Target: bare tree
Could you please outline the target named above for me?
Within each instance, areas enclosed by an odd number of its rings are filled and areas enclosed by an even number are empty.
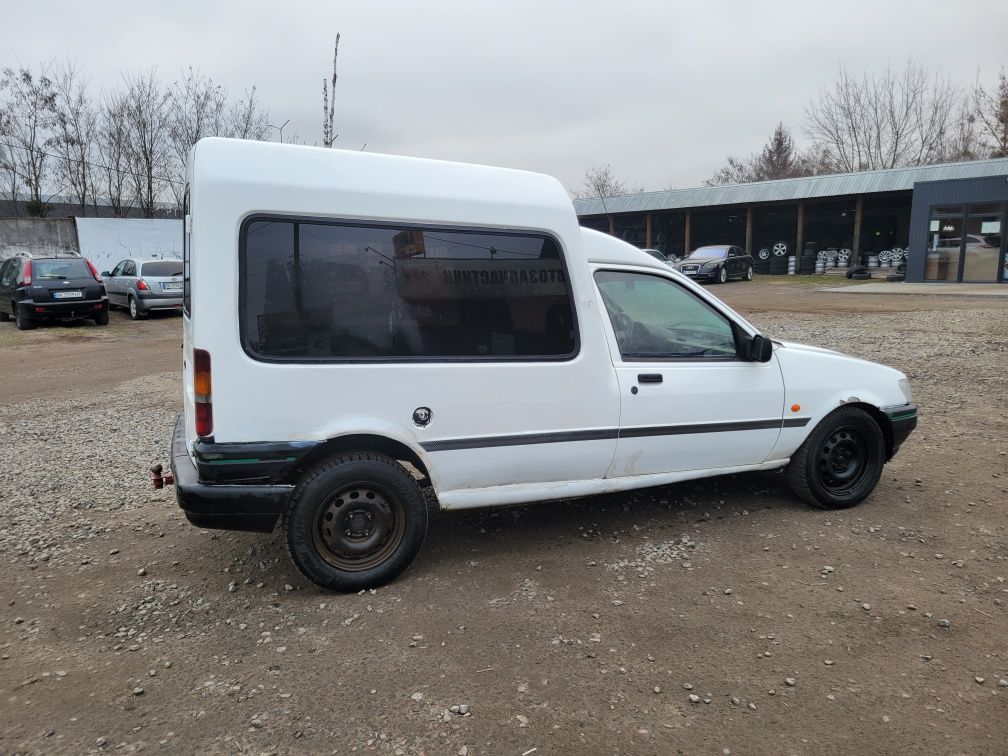
[[[170,108],[171,92],[158,81],[155,70],[151,69],[146,72],[125,78],[124,100],[126,121],[128,129],[127,154],[128,167],[136,202],[145,218],[152,218],[167,189],[173,184],[181,184],[181,174],[173,172]]]
[[[762,151],[745,158],[728,157],[726,165],[705,182],[709,186],[744,183],[797,177],[810,175],[815,172],[815,162],[799,151],[790,132],[782,123],[778,124]]]
[[[179,163],[184,164],[190,149],[201,137],[222,135],[224,130],[227,94],[223,86],[216,83],[209,77],[189,67],[171,89],[170,130],[172,146]]]
[[[575,198],[604,198],[624,194],[645,191],[641,185],[628,185],[626,181],[619,179],[616,175],[610,163],[600,166],[594,165],[585,171],[583,187],[573,192]]]
[[[126,99],[121,93],[114,92],[104,96],[100,105],[97,147],[100,162],[99,177],[102,191],[108,201],[114,215],[118,217],[126,217],[132,207],[133,188],[130,179],[130,167],[128,143],[130,130],[128,120]]]
[[[955,140],[955,117],[964,92],[940,73],[932,74],[911,59],[900,73],[888,67],[878,75],[864,75],[859,79],[842,67],[837,80],[806,107],[806,131],[816,151],[825,155],[835,171],[848,172],[941,162],[946,159]]]
[[[18,215],[18,174],[14,158],[13,150],[5,140],[10,128],[10,117],[5,103],[0,102],[0,183],[0,197],[10,199],[14,214]]]
[[[323,145],[328,148],[332,146],[338,135],[334,133],[334,124],[335,88],[337,80],[337,70],[338,48],[341,34],[337,34],[334,47],[333,66],[331,82],[331,91],[328,83],[324,78],[323,83]]]
[[[974,88],[973,99],[976,122],[979,133],[978,138],[984,151],[991,157],[1008,157],[1008,78],[1003,67],[999,73],[997,86],[989,92],[978,83]]]
[[[250,90],[246,90],[244,98],[237,100],[230,105],[226,118],[226,135],[236,138],[261,141],[267,139],[270,127],[268,110],[261,110],[256,97],[256,87],[252,86]]]
[[[10,164],[16,175],[15,183],[23,186],[29,196],[25,211],[30,215],[44,216],[48,209],[47,201],[55,192],[46,195],[53,177],[49,151],[54,143],[55,93],[49,65],[44,65],[36,75],[24,68],[5,68],[0,86],[6,93],[7,102],[3,138],[7,145],[5,164]]]
[[[62,184],[76,200],[80,214],[86,213],[88,203],[96,204],[95,190],[92,176],[98,124],[97,117],[87,90],[87,81],[82,77],[74,64],[68,62],[57,71],[54,78],[55,104],[55,138],[53,143],[57,156],[56,170]]]

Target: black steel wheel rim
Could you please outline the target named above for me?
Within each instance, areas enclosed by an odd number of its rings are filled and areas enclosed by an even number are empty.
[[[313,529],[313,538],[317,551],[325,561],[338,569],[355,572],[371,569],[383,563],[397,550],[404,538],[406,518],[403,504],[384,488],[371,482],[356,482],[342,486],[324,499],[317,512]]]
[[[816,462],[817,477],[820,485],[832,494],[840,496],[848,494],[857,489],[870,473],[870,461],[869,446],[867,440],[860,430],[852,426],[843,426],[833,430],[820,447]]]

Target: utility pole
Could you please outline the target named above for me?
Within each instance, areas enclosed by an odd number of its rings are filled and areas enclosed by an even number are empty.
[[[283,130],[289,123],[290,119],[287,119],[282,125],[278,126],[272,124],[268,124],[271,128],[279,130],[279,135],[280,143],[283,143]]]

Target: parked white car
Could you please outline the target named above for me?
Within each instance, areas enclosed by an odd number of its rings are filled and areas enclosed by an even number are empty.
[[[173,439],[172,463],[180,506],[196,526],[268,531],[282,525],[293,560],[308,579],[329,589],[358,590],[388,581],[407,567],[420,549],[427,526],[426,486],[443,510],[499,506],[639,488],[737,472],[783,468],[796,495],[818,508],[852,507],[872,492],[884,466],[917,423],[906,376],[888,367],[797,344],[773,342],[718,299],[662,262],[608,235],[581,228],[567,193],[558,180],[538,174],[480,166],[258,142],[205,139],[189,155],[185,209],[184,406]]]

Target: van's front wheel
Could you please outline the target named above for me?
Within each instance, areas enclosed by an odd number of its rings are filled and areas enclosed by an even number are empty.
[[[812,506],[823,509],[841,509],[855,506],[872,492],[880,478],[885,460],[885,440],[878,424],[868,413],[855,407],[845,407],[835,411],[822,420],[792,457],[787,469],[787,478],[790,487],[796,496]]]
[[[375,587],[393,579],[411,563],[423,542],[427,525],[426,503],[417,481],[396,461],[383,455],[362,452],[341,455],[321,463],[308,472],[292,494],[285,516],[288,548],[294,563],[309,580],[326,589],[349,592]]]

